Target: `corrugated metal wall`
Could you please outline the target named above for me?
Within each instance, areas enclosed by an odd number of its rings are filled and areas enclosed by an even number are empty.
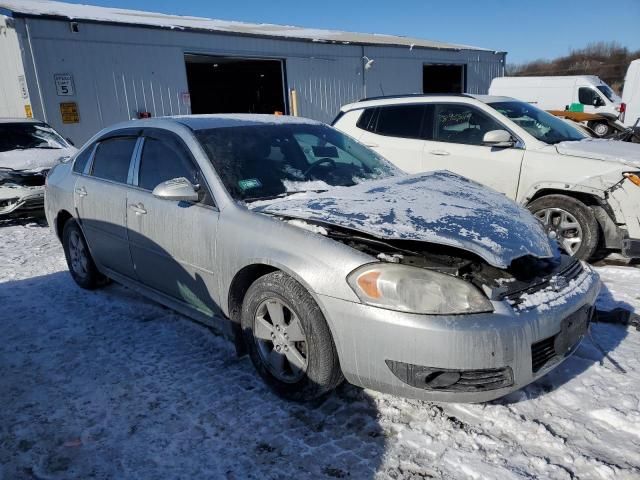
[[[0,67],[1,71],[0,78],[0,117],[25,117],[25,106],[30,104],[28,92],[24,75],[25,73],[23,68],[21,51],[16,32],[12,25],[13,20],[0,14]]]
[[[487,91],[491,78],[502,74],[503,55],[489,52],[463,51],[459,52],[391,47],[364,47],[356,45],[257,38],[246,36],[80,22],[78,33],[71,32],[69,22],[43,18],[16,18],[16,25],[23,45],[31,41],[43,100],[42,104],[32,96],[36,115],[47,119],[52,125],[77,143],[82,143],[102,127],[134,117],[140,111],[149,111],[155,116],[190,113],[184,53],[285,59],[287,89],[297,90],[299,115],[330,122],[342,105],[372,95],[419,92],[422,87],[422,63],[468,63],[468,91],[475,93]],[[58,73],[73,74],[76,94],[72,97],[57,96],[53,75]],[[59,103],[74,101],[79,107],[80,124],[62,124]],[[29,85],[35,84],[36,70],[25,60],[25,68]],[[372,67],[364,70],[363,55],[375,60]]]

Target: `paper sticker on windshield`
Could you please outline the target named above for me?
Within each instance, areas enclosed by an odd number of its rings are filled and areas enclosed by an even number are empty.
[[[243,179],[238,181],[238,185],[240,189],[244,191],[261,187],[262,186],[261,182],[257,179]]]

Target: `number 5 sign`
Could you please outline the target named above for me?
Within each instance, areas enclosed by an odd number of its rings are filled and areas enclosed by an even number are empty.
[[[70,74],[54,74],[56,89],[58,96],[73,96],[75,92],[74,91],[74,87],[73,76]]]

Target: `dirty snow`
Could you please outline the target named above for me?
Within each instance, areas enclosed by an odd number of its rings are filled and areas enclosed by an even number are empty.
[[[150,478],[155,480],[183,478],[268,479],[285,478],[308,479],[486,479],[640,479],[640,363],[640,332],[609,324],[596,324],[575,355],[547,377],[503,399],[485,405],[437,404],[405,399],[344,385],[326,400],[305,406],[281,401],[265,388],[246,358],[236,358],[230,345],[204,328],[116,284],[91,293],[80,289],[70,280],[57,239],[45,227],[31,223],[0,225],[0,339],[0,479]],[[598,267],[604,285],[598,304],[606,308],[640,309],[640,269],[631,267]]]
[[[526,210],[497,192],[446,170],[412,175],[404,175],[369,181],[348,187],[331,187],[325,192],[301,193],[282,198],[251,203],[248,207],[257,212],[287,216],[333,224],[367,233],[385,239],[425,241],[462,248],[477,254],[491,264],[500,267],[507,267],[514,258],[528,254],[540,257],[551,257],[553,253],[550,242],[539,222]]]

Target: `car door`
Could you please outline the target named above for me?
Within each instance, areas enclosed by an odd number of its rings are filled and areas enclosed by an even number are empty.
[[[126,206],[127,184],[132,159],[137,140],[136,135],[122,135],[114,134],[106,138],[102,139],[89,149],[83,151],[76,161],[74,176],[77,175],[74,188],[74,200],[79,216],[79,220],[90,250],[95,261],[100,265],[128,277],[135,277],[129,249],[126,225]]]
[[[470,104],[446,103],[435,104],[433,111],[434,116],[432,132],[425,130],[425,146],[423,158],[423,170],[432,170],[445,169],[460,174],[501,192],[512,198],[516,196],[519,178],[524,152],[522,148],[500,148],[483,145],[483,135],[492,130],[507,130],[507,128],[488,114]]]
[[[127,223],[132,261],[138,278],[142,283],[175,299],[208,316],[218,313],[215,284],[214,259],[219,212],[215,207],[208,187],[189,149],[179,136],[171,132],[158,129],[144,131],[142,142],[135,162],[132,185],[127,196]],[[157,198],[152,194],[153,189],[163,181],[184,177],[199,187],[199,202],[174,201]]]
[[[364,129],[359,141],[372,149],[408,173],[416,173],[422,171],[421,161],[424,148],[424,143],[421,132],[423,127],[422,123],[425,109],[423,104],[408,104],[406,105],[398,105],[378,107],[372,113],[366,125],[359,123],[359,127]],[[363,117],[368,116],[369,112],[365,111]]]
[[[594,114],[599,113],[606,112],[605,106],[607,104],[601,93],[594,87],[588,86],[589,87],[582,86],[578,88],[578,102],[583,105],[583,109],[585,113],[590,113]]]

